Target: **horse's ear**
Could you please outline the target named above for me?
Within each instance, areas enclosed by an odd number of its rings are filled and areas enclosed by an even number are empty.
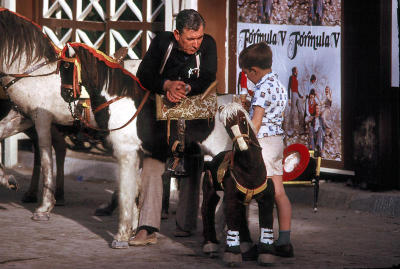
[[[75,51],[69,43],[67,43],[68,51],[68,55],[69,53],[68,57],[74,57],[76,53],[75,52]]]
[[[225,105],[220,105],[218,108],[218,110],[221,114],[221,112],[225,107]]]

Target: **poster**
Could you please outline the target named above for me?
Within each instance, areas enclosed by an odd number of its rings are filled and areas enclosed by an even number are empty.
[[[272,48],[273,56],[272,71],[276,73],[283,84],[288,88],[290,78],[294,67],[297,69],[298,97],[295,105],[291,105],[294,94],[291,92],[291,100],[286,107],[284,128],[286,133],[285,137],[287,145],[294,143],[301,143],[314,150],[318,147],[321,151],[323,158],[329,160],[342,161],[341,134],[341,43],[340,0],[313,0],[307,1],[291,0],[264,0],[254,1],[238,0],[237,48],[237,56],[246,47],[252,44],[265,41]],[[316,120],[324,126],[318,132],[315,124]],[[237,62],[237,78],[239,75],[240,69]],[[251,90],[252,86],[248,79],[248,86]],[[314,83],[310,82],[312,77]]]

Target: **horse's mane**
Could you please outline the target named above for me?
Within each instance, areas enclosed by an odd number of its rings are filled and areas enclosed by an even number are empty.
[[[235,102],[231,102],[231,103],[226,104],[222,110],[220,112],[220,120],[226,127],[226,123],[227,119],[230,119],[236,117],[239,110],[240,111],[243,112],[245,116],[247,121],[253,130],[254,131],[255,129],[253,124],[248,113],[243,107],[241,104]]]
[[[86,81],[93,83],[92,87],[102,89],[105,84],[107,94],[133,98],[134,99],[143,95],[145,89],[136,77],[108,56],[98,51],[83,44],[77,43],[72,43],[71,45],[75,50],[81,63],[82,69],[82,81],[86,77]]]
[[[0,8],[0,31],[1,35],[0,42],[0,57],[8,67],[21,56],[25,54],[27,58],[27,61],[26,65],[36,62],[43,58],[45,58],[51,62],[56,60],[57,56],[55,49],[50,40],[41,30],[40,26],[39,26],[28,19],[22,16],[5,9]]]

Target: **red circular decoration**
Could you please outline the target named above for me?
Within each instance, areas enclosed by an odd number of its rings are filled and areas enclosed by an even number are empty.
[[[301,144],[293,144],[285,148],[285,149],[283,153],[283,159],[282,163],[284,164],[286,159],[290,154],[294,152],[298,152],[300,155],[300,161],[296,167],[290,172],[286,172],[284,166],[283,167],[283,181],[289,181],[295,179],[301,175],[306,169],[308,165],[310,160],[310,156],[308,148],[305,145]]]

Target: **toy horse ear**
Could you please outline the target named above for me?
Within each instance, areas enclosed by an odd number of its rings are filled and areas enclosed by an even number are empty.
[[[69,57],[74,57],[75,55],[75,51],[70,44],[67,43]]]
[[[221,112],[225,107],[225,105],[221,105],[218,107],[218,111]]]

